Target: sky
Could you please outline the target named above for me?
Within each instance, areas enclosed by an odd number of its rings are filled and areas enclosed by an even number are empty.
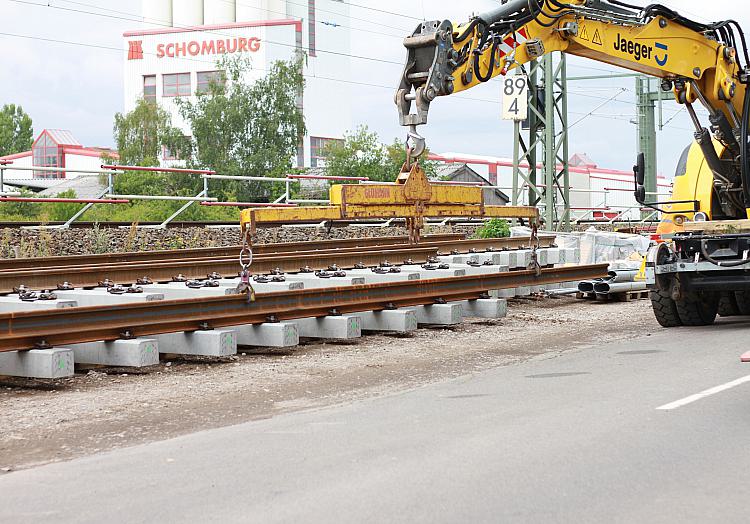
[[[86,146],[112,146],[112,116],[123,109],[123,31],[140,28],[141,0],[0,0],[0,44],[4,50],[0,59],[0,104],[14,103],[22,106],[33,118],[36,132],[46,128],[68,128]],[[367,8],[352,6],[349,20],[329,20],[352,28],[352,55],[375,57],[385,62],[352,58],[352,78],[374,86],[356,86],[352,114],[355,125],[365,124],[386,142],[406,136],[399,124],[392,98],[402,70],[405,53],[401,40],[423,19],[450,19],[458,23],[499,4],[493,0],[457,1],[439,0],[351,0]],[[586,153],[602,167],[629,170],[636,156],[635,78],[569,81],[570,152]],[[500,119],[500,83],[493,81],[462,94],[438,99],[432,105],[429,124],[421,129],[432,151],[502,156],[512,156],[513,124]],[[681,152],[692,139],[693,129],[685,112],[674,102],[663,103],[664,129],[657,133],[659,173],[670,177]],[[733,18],[750,31],[750,4],[733,0],[713,0],[707,10],[705,0],[675,0],[660,2],[702,22]],[[575,57],[568,57],[568,76],[608,75],[624,72],[610,66]],[[321,21],[334,16],[319,12]]]

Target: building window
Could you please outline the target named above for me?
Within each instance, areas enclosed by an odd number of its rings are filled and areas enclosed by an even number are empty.
[[[163,96],[166,97],[191,96],[191,73],[178,73],[176,74],[165,74],[163,77]]]
[[[196,94],[204,94],[210,92],[210,88],[212,84],[219,86],[224,87],[226,82],[226,78],[223,71],[211,71],[207,72],[197,72],[197,85]]]
[[[62,148],[56,143],[45,133],[37,141],[33,147],[33,165],[36,167],[57,167],[64,168],[64,160],[62,154]],[[45,178],[50,179],[61,178],[65,178],[64,172],[38,171],[34,171],[34,178]]]
[[[143,96],[146,101],[150,101],[155,102],[157,97],[156,76],[154,75],[143,76]]]
[[[308,0],[308,19],[309,41],[309,55],[312,57],[316,57],[317,52],[316,43],[316,5],[315,0]]]
[[[325,148],[330,144],[343,144],[344,140],[318,137],[310,137],[310,147],[311,167],[323,167],[325,162]]]

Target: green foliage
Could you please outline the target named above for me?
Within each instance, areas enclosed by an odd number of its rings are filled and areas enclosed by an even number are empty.
[[[371,131],[365,126],[361,126],[353,132],[345,135],[343,142],[332,142],[327,145],[323,153],[326,159],[326,171],[328,175],[335,176],[358,177],[368,177],[371,181],[394,182],[406,161],[406,151],[405,144],[395,139],[391,145],[383,146],[377,134]],[[430,161],[423,160],[419,163],[425,170],[428,176],[434,175],[437,163]],[[429,152],[422,157],[426,158]]]
[[[25,113],[21,107],[13,104],[5,104],[0,112],[0,156],[3,156],[27,151],[31,149],[33,142],[33,135],[32,120],[29,115]]]
[[[510,225],[508,221],[501,219],[494,218],[489,220],[486,224],[475,233],[475,238],[489,239],[492,238],[503,238],[510,237],[511,232],[510,229]]]
[[[199,96],[196,102],[178,98],[180,109],[192,129],[193,139],[185,138],[179,129],[172,126],[170,114],[154,103],[139,99],[134,110],[126,114],[115,114],[114,135],[119,151],[119,160],[103,154],[101,163],[143,166],[158,166],[163,146],[177,153],[191,168],[210,169],[226,175],[283,176],[297,171],[291,169],[301,137],[306,132],[302,110],[297,106],[304,84],[301,60],[275,63],[265,78],[254,82],[246,81],[249,62],[234,58],[222,60],[220,67],[226,70],[227,82],[211,83],[208,93]],[[200,175],[131,172],[115,177],[115,193],[124,194],[195,196],[204,187]],[[95,222],[116,221],[135,223],[161,222],[183,206],[184,202],[172,201],[135,201],[124,205],[95,205],[83,215],[82,220]],[[65,221],[80,209],[80,205],[64,203],[41,204],[0,202],[0,219],[11,221]],[[286,185],[211,180],[211,196],[224,201],[272,201],[284,193]],[[239,221],[239,208],[199,206],[196,202],[177,219],[187,221]],[[295,182],[291,187],[292,192],[298,192],[300,184]],[[106,176],[101,176],[101,182],[106,184]]]
[[[248,61],[240,57],[224,58],[219,67],[226,71],[227,83],[211,83],[208,92],[193,102],[186,99],[178,100],[181,113],[190,124],[193,136],[193,167],[212,169],[224,175],[235,176],[284,176],[292,166],[292,160],[296,155],[301,136],[306,132],[303,113],[297,102],[304,85],[301,60],[289,62],[275,62],[267,76],[252,83],[243,80],[251,66]],[[271,200],[283,192],[283,184],[273,185],[243,181],[231,182],[220,184],[217,196],[222,200],[245,201]]]
[[[189,145],[179,129],[172,126],[170,114],[155,103],[147,101],[142,98],[137,101],[135,109],[126,114],[116,113],[113,131],[119,154],[119,162],[124,165],[141,166],[158,166],[162,145],[185,156]]]

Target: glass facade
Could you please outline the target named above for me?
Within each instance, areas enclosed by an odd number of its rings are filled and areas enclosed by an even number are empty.
[[[34,167],[55,167],[64,168],[64,160],[62,148],[45,133],[37,141],[33,146],[33,163]],[[64,172],[34,171],[34,178],[65,178]]]
[[[206,72],[197,72],[197,83],[196,94],[204,94],[209,92],[212,83],[224,86],[226,82],[226,78],[223,71],[210,71]]]
[[[191,96],[191,73],[178,73],[176,74],[165,74],[163,77],[163,97]]]
[[[325,163],[324,149],[327,145],[333,143],[343,143],[343,140],[318,137],[310,137],[310,149],[311,167],[323,167]]]
[[[143,95],[145,100],[155,102],[157,97],[156,75],[143,76],[144,81],[143,88]]]

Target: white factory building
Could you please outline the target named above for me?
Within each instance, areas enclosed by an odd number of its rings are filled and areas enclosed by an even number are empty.
[[[175,100],[179,97],[194,97],[208,87],[209,83],[217,74],[217,62],[227,55],[242,55],[250,58],[252,67],[249,80],[261,78],[275,61],[292,59],[299,50],[306,54],[305,78],[306,84],[301,101],[308,131],[298,155],[297,165],[315,167],[321,162],[321,151],[327,140],[339,140],[351,127],[351,95],[350,34],[347,22],[349,10],[347,3],[336,0],[143,0],[143,27],[124,33],[124,110],[131,111],[140,97],[154,100],[173,115],[173,123],[189,135],[189,127],[180,116]],[[163,160],[167,162],[175,160],[168,151],[164,151]]]

